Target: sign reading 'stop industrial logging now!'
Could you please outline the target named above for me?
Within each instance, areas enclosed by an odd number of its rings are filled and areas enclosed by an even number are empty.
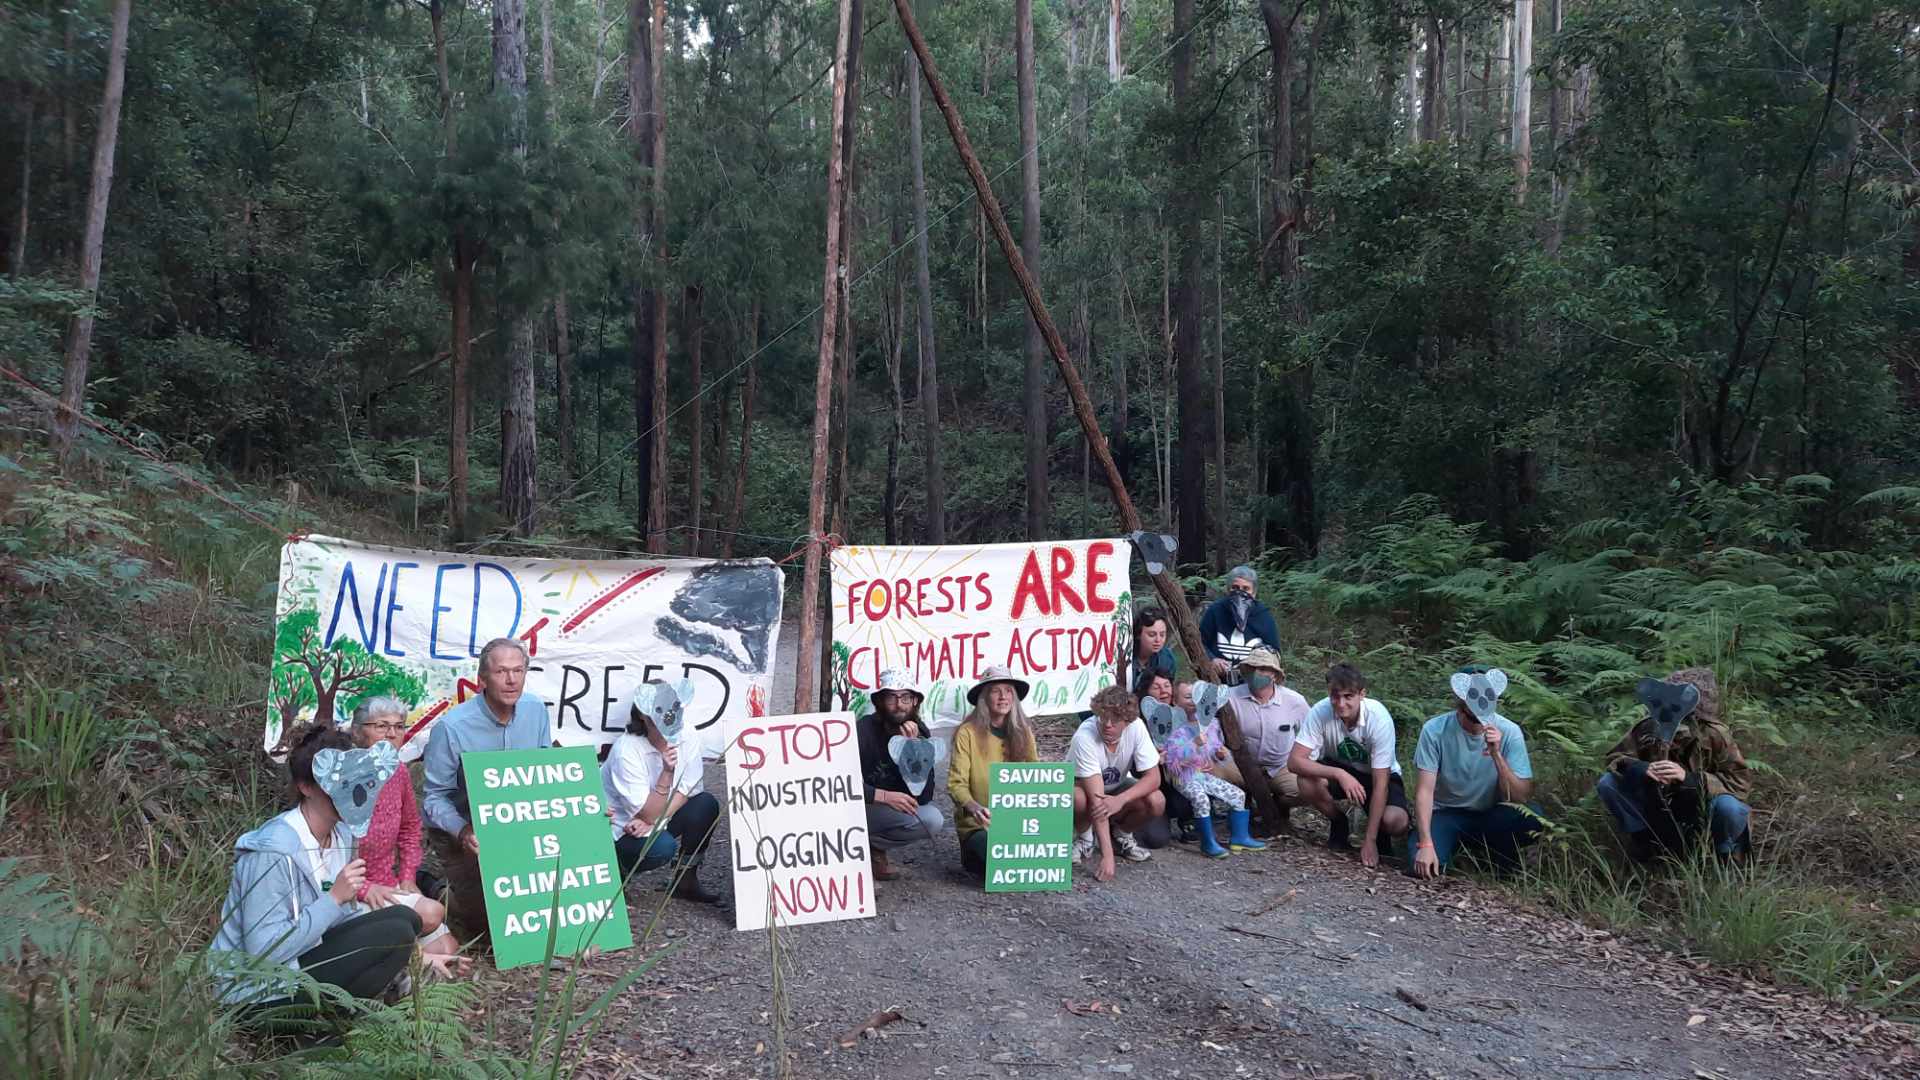
[[[819,713],[733,721],[728,724],[727,804],[737,930],[763,929],[770,922],[783,926],[865,917],[874,914],[868,834],[859,754],[851,713]]]
[[[969,710],[965,695],[985,667],[1002,664],[1032,685],[1023,706],[1032,714],[1083,710],[1094,692],[1112,682],[1118,649],[1125,647],[1132,617],[1131,546],[1120,538],[1028,544],[936,547],[843,547],[832,550],[834,688],[837,704],[859,714],[882,669],[904,669],[928,693],[922,711],[933,718],[952,720]]]

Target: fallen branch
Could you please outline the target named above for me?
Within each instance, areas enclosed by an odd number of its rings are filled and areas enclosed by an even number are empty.
[[[875,1012],[864,1023],[839,1038],[839,1045],[844,1049],[854,1048],[864,1038],[878,1037],[881,1028],[904,1019],[903,1014],[896,1010],[889,1009]]]
[[[1370,1006],[1361,1006],[1368,1011],[1371,1011],[1395,1021],[1429,1034],[1438,1037],[1440,1032],[1409,1020],[1385,1010]]]

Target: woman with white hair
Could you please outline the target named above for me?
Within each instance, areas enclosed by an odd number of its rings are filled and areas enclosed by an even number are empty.
[[[399,905],[412,909],[421,921],[420,951],[424,960],[443,976],[469,960],[458,955],[459,944],[445,925],[446,906],[420,893],[415,883],[421,860],[421,819],[409,771],[402,765],[381,788],[365,838],[360,842],[359,853],[366,863],[365,881],[359,887],[356,899],[373,909]],[[364,748],[386,740],[397,752],[404,741],[410,709],[395,697],[382,695],[362,701],[353,711],[351,732],[355,745]]]

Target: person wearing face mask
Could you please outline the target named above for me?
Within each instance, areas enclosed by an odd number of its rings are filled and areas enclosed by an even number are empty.
[[[401,904],[373,909],[356,899],[367,876],[367,864],[355,849],[371,820],[371,806],[353,824],[344,819],[324,784],[334,783],[327,771],[344,772],[362,766],[352,755],[374,755],[380,751],[355,748],[349,733],[320,723],[293,737],[287,763],[298,805],[237,839],[232,881],[210,951],[223,1003],[243,1006],[250,1021],[272,1028],[291,1018],[286,1007],[319,1005],[289,973],[296,970],[359,998],[374,998],[393,985],[410,960],[423,923],[414,910]]]
[[[1413,876],[1429,879],[1445,871],[1462,843],[1484,849],[1498,874],[1518,868],[1518,848],[1534,840],[1541,830],[1540,807],[1529,804],[1526,811],[1513,804],[1527,804],[1534,784],[1523,730],[1496,710],[1509,681],[1501,670],[1471,664],[1452,675],[1453,711],[1429,719],[1421,730],[1414,759],[1418,775],[1415,797],[1417,844],[1407,871]]]
[[[1262,647],[1248,653],[1240,662],[1241,684],[1229,690],[1214,717],[1215,721],[1230,712],[1237,721],[1244,745],[1265,776],[1264,780],[1284,816],[1288,808],[1303,803],[1298,777],[1289,766],[1289,755],[1309,709],[1305,698],[1284,684],[1284,672],[1276,652]],[[1242,776],[1235,760],[1230,756],[1216,764],[1214,774],[1244,791],[1251,792],[1250,779]],[[1284,821],[1274,825],[1284,831]]]
[[[916,794],[889,750],[893,737],[924,738],[929,732],[919,712],[923,697],[904,670],[892,669],[881,672],[871,699],[874,709],[859,719],[856,726],[866,804],[866,816],[872,844],[872,870],[875,880],[886,881],[897,879],[887,851],[931,840],[944,824],[944,817],[933,802],[936,787],[930,776]]]
[[[1228,593],[1212,603],[1202,615],[1199,631],[1207,656],[1204,663],[1211,666],[1216,678],[1230,685],[1237,682],[1236,673],[1240,664],[1253,650],[1263,647],[1269,650],[1277,649],[1279,636],[1276,622],[1267,607],[1256,599],[1257,572],[1243,564],[1228,572]]]

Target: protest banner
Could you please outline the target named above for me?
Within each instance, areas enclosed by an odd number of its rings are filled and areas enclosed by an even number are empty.
[[[277,757],[295,726],[317,719],[343,725],[357,702],[381,693],[395,696],[411,709],[402,758],[417,758],[438,715],[476,693],[478,651],[496,637],[518,640],[529,652],[527,691],[546,702],[554,739],[561,744],[597,746],[612,741],[628,723],[623,704],[636,683],[655,679],[691,681],[697,696],[690,723],[710,757],[719,755],[724,720],[766,714],[782,604],[783,574],[770,560],[555,560],[464,555],[370,545],[311,535],[283,547],[264,747]]]
[[[728,827],[737,930],[764,929],[770,921],[783,926],[868,917],[874,913],[869,843],[859,753],[852,714],[835,712],[728,721],[726,758]]]
[[[1072,884],[1072,846],[1073,780],[1070,766],[1064,762],[994,763],[990,779],[988,808],[990,815],[986,892],[1070,891]]]
[[[965,695],[983,668],[1002,664],[1032,685],[1022,705],[1030,715],[1082,711],[1095,691],[1113,682],[1117,661],[1130,644],[1132,605],[1130,544],[1122,538],[1042,543],[928,547],[842,547],[832,550],[833,686],[836,705],[861,714],[881,670],[907,669],[914,684],[927,690],[922,712],[941,727],[955,723],[969,708]]]
[[[499,970],[545,959],[550,933],[554,938],[554,956],[571,956],[590,944],[604,951],[631,947],[632,937],[594,749],[583,746],[532,750],[469,752],[461,756],[479,857],[492,950]]]

